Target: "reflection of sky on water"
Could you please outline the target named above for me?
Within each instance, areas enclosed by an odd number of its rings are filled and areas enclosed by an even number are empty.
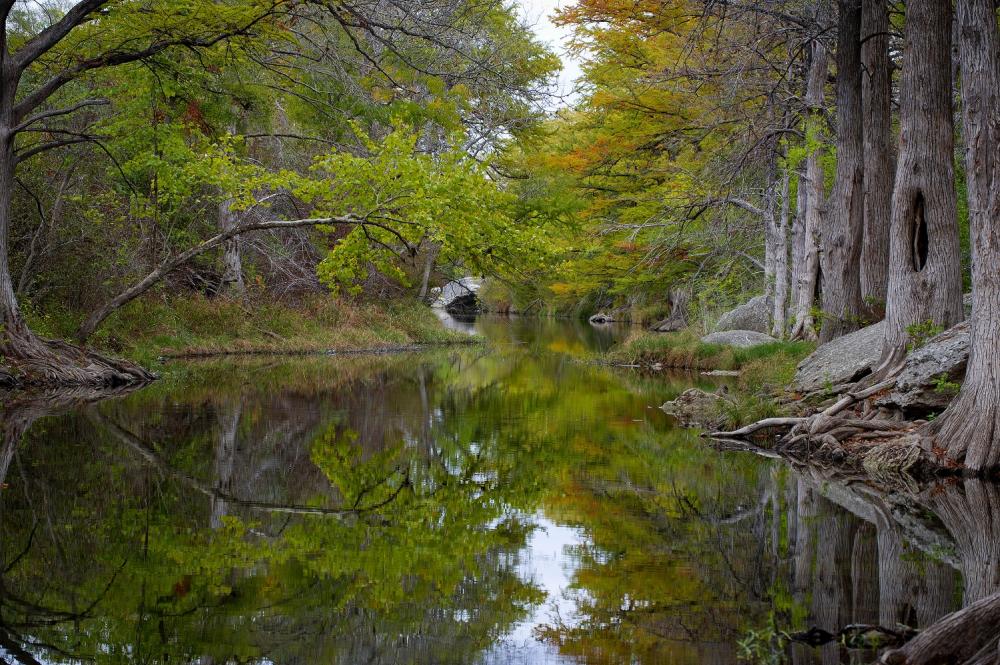
[[[536,628],[547,625],[573,626],[577,623],[575,592],[570,592],[569,587],[578,562],[572,553],[586,541],[582,530],[556,524],[539,512],[533,520],[537,526],[532,532],[525,547],[520,553],[519,573],[521,577],[539,587],[546,595],[546,601],[535,607],[525,620],[516,624],[510,632],[500,638],[484,656],[482,662],[486,665],[505,663],[538,665],[579,662],[574,658],[560,654],[555,646],[539,641],[535,636]]]

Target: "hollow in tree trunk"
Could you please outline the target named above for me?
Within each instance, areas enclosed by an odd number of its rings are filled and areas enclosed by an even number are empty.
[[[901,92],[901,120],[900,151],[893,195],[890,228],[890,269],[886,308],[886,321],[882,360],[876,377],[891,375],[905,356],[912,325],[929,325],[947,328],[961,321],[963,316],[958,225],[954,182],[951,62],[951,3],[936,0],[914,0],[906,5],[906,34]]]
[[[827,204],[822,232],[822,270],[824,282],[822,297],[823,318],[820,335],[821,342],[827,342],[859,328],[862,305],[860,283],[860,258],[864,219],[863,195],[864,153],[862,106],[861,43],[861,0],[838,0],[839,17],[837,55],[837,167],[835,181]]]
[[[976,471],[996,470],[1000,465],[1000,345],[1000,222],[1000,74],[1000,39],[992,0],[958,0],[957,7],[960,41],[961,87],[972,257],[972,305],[970,353],[965,379],[959,394],[929,429],[950,459]]]
[[[889,56],[889,24],[887,0],[864,0],[862,11],[862,49],[863,77],[862,94],[864,126],[864,237],[861,250],[860,277],[862,298],[868,313],[879,314],[885,304],[888,274],[889,250],[889,229],[895,162],[892,143],[891,100],[891,62]]]

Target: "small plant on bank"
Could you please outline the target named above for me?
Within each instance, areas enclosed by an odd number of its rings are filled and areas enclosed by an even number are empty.
[[[925,345],[927,341],[944,331],[944,328],[936,324],[930,320],[925,321],[912,324],[905,329],[910,338],[910,342],[907,347],[908,353]]]
[[[934,391],[940,394],[957,394],[961,388],[961,384],[950,380],[946,373],[943,373],[934,379]]]

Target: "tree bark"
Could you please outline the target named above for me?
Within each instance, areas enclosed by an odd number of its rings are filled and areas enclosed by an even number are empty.
[[[782,177],[780,210],[776,218],[774,258],[774,286],[772,321],[772,335],[780,339],[785,336],[787,325],[787,303],[789,291],[789,249],[790,171],[785,167]]]
[[[791,231],[790,299],[788,305],[788,314],[791,318],[794,326],[794,319],[797,307],[798,287],[801,281],[805,266],[805,249],[806,245],[805,226],[805,218],[807,206],[807,195],[808,189],[806,185],[805,168],[799,170],[796,197],[796,205],[795,214],[792,220]]]
[[[421,302],[427,302],[429,293],[430,281],[435,263],[440,249],[440,243],[435,242],[428,240],[428,245],[426,251],[425,260],[418,297]]]
[[[796,286],[795,321],[791,335],[792,338],[816,339],[813,305],[816,299],[820,267],[820,241],[821,209],[824,196],[824,172],[821,161],[822,153],[821,131],[823,112],[824,87],[828,72],[828,55],[826,49],[817,39],[811,44],[811,59],[806,93],[808,154],[806,165],[805,182],[800,181],[799,188],[807,187],[803,234],[803,263],[800,279]]]
[[[221,291],[242,298],[246,292],[242,271],[242,260],[239,236],[234,236],[224,242],[222,259],[223,267],[223,274],[221,282]],[[222,234],[236,227],[239,222],[239,216],[232,208],[233,200],[227,199],[219,203],[218,218],[218,229]]]
[[[859,328],[862,309],[860,282],[860,261],[864,222],[863,192],[864,154],[861,55],[861,0],[838,0],[837,93],[837,168],[835,181],[827,205],[822,233],[823,311],[820,341],[827,342]]]
[[[895,164],[892,141],[891,94],[892,88],[889,49],[889,21],[887,0],[864,0],[862,11],[862,65],[864,70],[862,92],[864,126],[864,237],[861,250],[860,277],[862,298],[868,312],[879,313],[884,306],[887,290],[889,255],[889,228]]]
[[[928,323],[946,329],[963,320],[959,241],[953,164],[954,134],[952,114],[951,51],[951,3],[938,0],[914,0],[906,5],[906,39],[901,87],[901,122],[900,151],[892,202],[889,279],[883,355],[877,377],[891,373],[905,355],[910,337],[908,327]]]
[[[995,470],[1000,466],[1000,346],[996,343],[1000,336],[1000,125],[1000,39],[992,0],[960,0],[957,4],[963,120],[972,257],[972,300],[970,354],[965,379],[959,394],[941,416],[929,428],[950,459],[976,472]]]

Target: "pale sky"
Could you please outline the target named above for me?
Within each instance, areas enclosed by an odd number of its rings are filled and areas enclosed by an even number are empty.
[[[517,0],[522,15],[538,36],[541,41],[549,45],[552,50],[563,60],[563,70],[559,76],[558,93],[567,97],[562,104],[554,103],[553,106],[561,106],[572,101],[572,94],[575,81],[581,75],[580,62],[568,54],[567,47],[571,34],[571,29],[555,26],[550,19],[556,9],[574,4],[574,0]]]

